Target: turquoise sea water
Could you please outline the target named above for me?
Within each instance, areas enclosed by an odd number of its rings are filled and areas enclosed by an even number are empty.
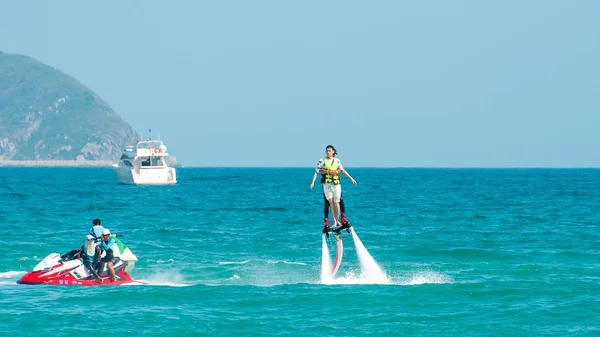
[[[81,335],[93,334],[186,336],[190,335],[297,336],[577,336],[600,335],[600,264],[599,241],[600,169],[349,169],[359,185],[353,186],[345,179],[343,187],[348,216],[363,244],[389,278],[391,284],[372,284],[363,275],[351,237],[346,235],[344,261],[333,285],[320,284],[322,200],[319,190],[308,190],[313,169],[182,168],[178,172],[178,185],[167,187],[142,187],[117,185],[109,168],[0,168],[0,335]],[[147,285],[100,287],[29,286],[16,284],[17,279],[48,254],[80,247],[93,219],[98,217],[130,247],[140,260],[130,275]]]

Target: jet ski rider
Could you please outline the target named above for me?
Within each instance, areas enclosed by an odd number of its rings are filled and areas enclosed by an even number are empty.
[[[114,263],[113,261],[114,255],[113,248],[118,249],[115,239],[111,237],[111,233],[109,229],[104,228],[102,232],[100,244],[99,243],[100,248],[106,252],[105,256],[100,260],[101,266],[100,270],[103,270],[104,263],[108,267],[109,273],[113,282],[117,280],[116,274],[113,267]]]
[[[100,240],[100,238],[104,229],[104,228],[101,224],[101,220],[99,219],[94,219],[93,222],[93,226],[90,230],[90,233],[94,238],[98,243]]]
[[[98,282],[102,282],[102,280],[97,273],[94,267],[100,261],[101,251],[99,246],[95,243],[95,239],[93,235],[86,235],[86,240],[84,245],[81,250],[81,259],[83,263],[88,269],[92,274]]]
[[[93,235],[89,234],[86,237],[84,245],[80,249],[76,249],[72,250],[65,254],[61,256],[61,260],[66,261],[72,260],[78,257],[84,265],[90,272],[98,282],[102,282],[102,280],[99,276],[95,269],[96,265],[100,262],[101,251],[99,246],[95,243],[95,239]]]

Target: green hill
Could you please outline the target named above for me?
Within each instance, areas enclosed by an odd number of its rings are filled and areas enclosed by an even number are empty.
[[[133,145],[140,138],[133,128],[114,112],[111,107],[89,89],[73,78],[53,68],[26,56],[8,54],[0,52],[0,160],[116,160],[120,157],[121,151],[126,145]]]

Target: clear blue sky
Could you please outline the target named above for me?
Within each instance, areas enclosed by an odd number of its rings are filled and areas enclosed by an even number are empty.
[[[415,166],[438,167],[600,167],[600,1],[276,1],[51,1],[4,1],[0,13],[0,51],[31,56],[80,80],[111,105],[119,115],[146,136],[148,128],[158,131],[172,153],[186,166],[314,166],[328,144],[335,144],[346,167],[392,167]]]

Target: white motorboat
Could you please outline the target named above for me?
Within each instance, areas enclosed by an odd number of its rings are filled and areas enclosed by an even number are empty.
[[[145,140],[137,143],[136,147],[129,146],[124,150],[118,163],[113,165],[113,169],[118,182],[124,184],[147,185],[172,185],[176,184],[176,171],[174,167],[170,167],[167,162],[168,155],[167,148],[162,141],[156,140]]]

